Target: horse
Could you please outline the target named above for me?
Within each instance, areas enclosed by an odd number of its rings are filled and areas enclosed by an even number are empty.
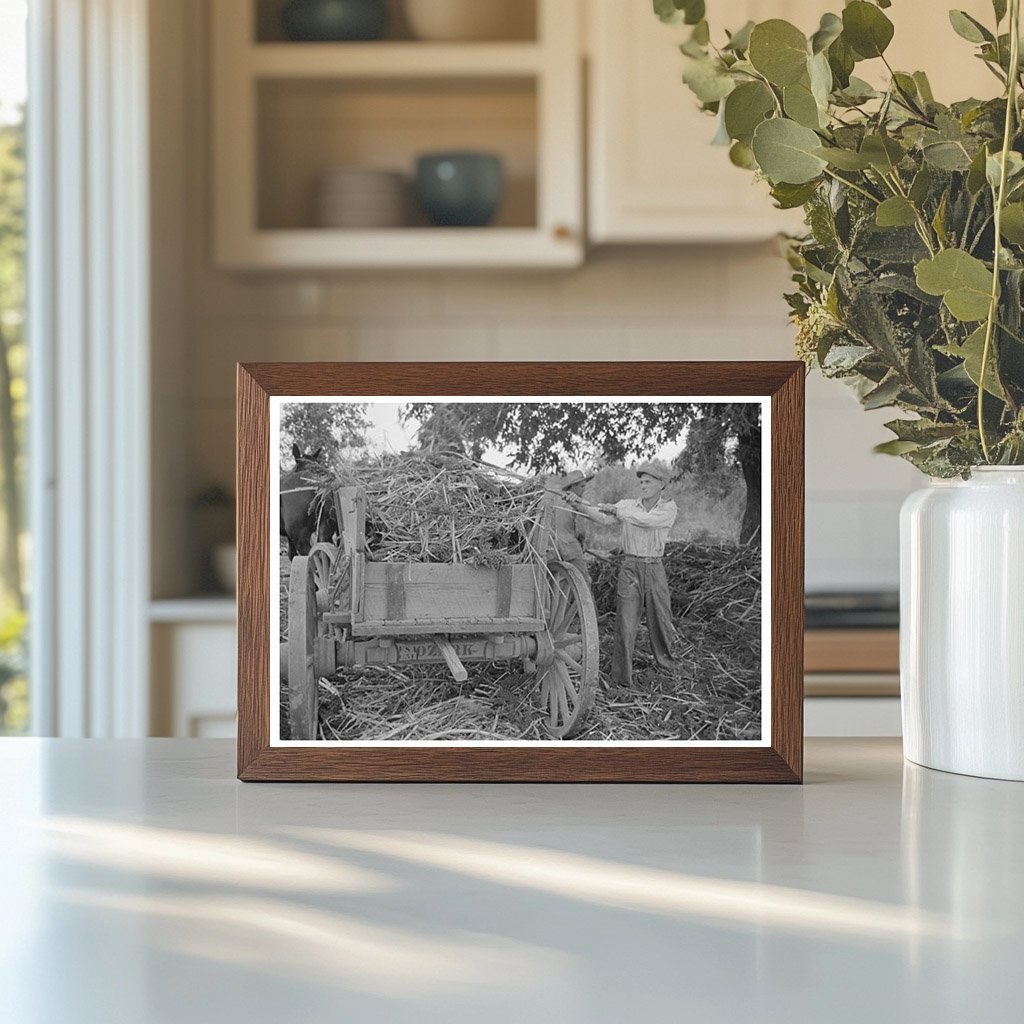
[[[336,516],[332,503],[328,502],[321,513],[313,505],[314,498],[319,488],[311,472],[321,469],[320,458],[323,451],[322,446],[314,452],[303,453],[297,444],[293,444],[292,449],[295,465],[291,471],[282,473],[280,479],[280,536],[287,538],[289,561],[297,555],[308,555],[313,544],[320,540],[329,540],[337,530]]]

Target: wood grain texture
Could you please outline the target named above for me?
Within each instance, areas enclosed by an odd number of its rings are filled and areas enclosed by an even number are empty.
[[[803,722],[803,431],[804,367],[796,362],[494,363],[433,363],[329,363],[245,364],[238,367],[238,538],[239,546],[238,777],[244,781],[711,782],[798,782],[802,780]],[[770,747],[653,747],[513,746],[480,746],[270,747],[269,662],[271,635],[269,619],[269,399],[270,395],[351,396],[451,395],[454,386],[461,395],[525,396],[759,396],[771,398],[772,632],[772,731]]]

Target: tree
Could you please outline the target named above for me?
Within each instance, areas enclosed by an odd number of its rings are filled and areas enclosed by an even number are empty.
[[[738,472],[742,475],[746,490],[746,500],[740,530],[741,544],[751,540],[759,531],[761,508],[761,409],[755,403],[737,403],[701,407],[690,423],[686,446],[675,461],[675,468],[682,473],[692,473],[716,492],[724,495],[728,489],[730,476]]]
[[[24,121],[20,110],[18,119],[10,123],[0,122],[0,489],[0,506],[3,514],[2,533],[3,589],[19,608],[24,606],[20,540],[22,517],[22,462],[19,455],[23,448],[27,398],[24,379],[25,355],[23,331],[24,309],[25,206]]]
[[[685,435],[689,449],[689,432],[696,430],[694,464],[685,468],[692,473],[715,462],[739,466],[748,489],[740,538],[744,543],[756,535],[760,520],[760,407],[755,404],[574,402],[570,403],[494,403],[454,403],[443,407],[444,435],[461,439],[464,450],[477,457],[490,445],[507,453],[513,464],[530,472],[562,472],[582,464],[597,465],[649,458],[655,451]],[[411,403],[403,408],[403,419],[415,419],[426,425],[436,421],[440,407],[435,403]]]
[[[282,463],[292,461],[292,445],[296,443],[303,452],[315,451],[322,447],[338,450],[364,447],[366,443],[365,433],[371,425],[367,417],[367,403],[334,403],[290,402],[282,404],[280,424],[280,455]]]

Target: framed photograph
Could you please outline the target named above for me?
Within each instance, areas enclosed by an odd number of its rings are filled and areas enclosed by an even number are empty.
[[[800,782],[802,775],[803,517],[803,365],[797,362],[635,363],[391,363],[247,364],[238,367],[238,774],[242,780],[599,781]]]

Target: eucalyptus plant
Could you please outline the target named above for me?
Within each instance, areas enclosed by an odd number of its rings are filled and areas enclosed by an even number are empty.
[[[1024,464],[1024,142],[1020,114],[1020,0],[995,0],[989,26],[958,10],[948,12],[952,29],[968,43],[998,83],[998,95],[986,99],[968,98],[946,105],[936,100],[924,72],[894,70],[885,56],[895,30],[885,12],[891,0],[851,0],[839,14],[825,13],[811,36],[780,18],[745,25],[714,45],[702,0],[654,0],[655,12],[665,22],[691,25],[683,79],[707,112],[718,117],[717,142],[728,145],[732,162],[767,180],[779,208],[803,207],[808,232],[785,243],[797,291],[786,296],[797,328],[797,350],[807,365],[850,385],[866,409],[894,407],[912,415],[886,424],[896,437],[877,449],[904,458],[933,477],[965,476],[978,464]],[[866,60],[883,64],[889,86],[876,90],[855,73]]]

